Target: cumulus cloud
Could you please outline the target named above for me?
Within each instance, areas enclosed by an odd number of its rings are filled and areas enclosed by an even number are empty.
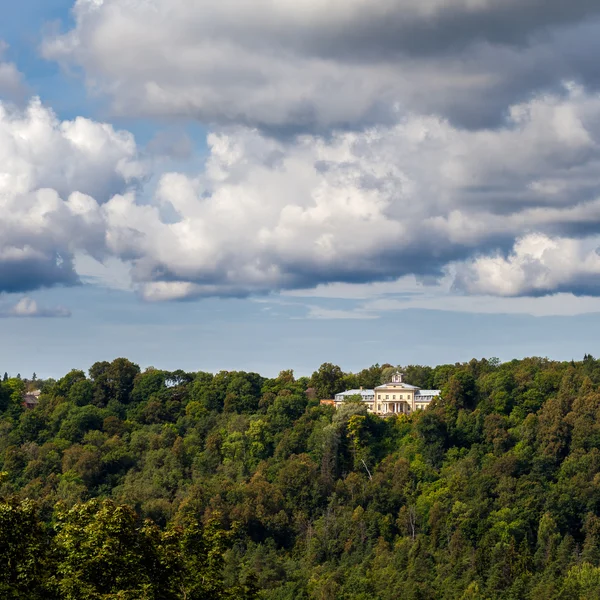
[[[531,233],[577,239],[592,236],[600,224],[600,181],[596,178],[600,162],[600,96],[568,84],[564,93],[542,95],[511,108],[505,128],[476,131],[461,129],[438,117],[398,116],[395,126],[377,126],[362,132],[338,132],[327,139],[309,134],[290,140],[278,140],[246,127],[209,134],[210,154],[204,171],[196,177],[172,172],[161,177],[154,204],[139,203],[133,193],[113,197],[102,209],[107,223],[107,245],[114,255],[131,262],[133,279],[146,300],[165,300],[207,296],[238,296],[309,287],[328,282],[365,282],[394,279],[407,274],[429,279],[442,276],[450,265],[465,265],[455,285],[467,292],[503,293],[472,282],[465,272],[473,256],[507,254],[516,240]],[[519,288],[515,293],[539,293],[553,290],[549,287],[536,289]]]
[[[461,288],[470,293],[504,296],[540,295],[566,291],[582,295],[600,295],[600,236],[580,240],[560,238],[553,238],[539,234],[530,234],[517,241],[512,252],[506,257],[501,255],[481,257],[461,266],[458,272],[456,282]]]
[[[326,137],[310,134],[289,138],[274,138],[257,129],[239,127],[216,130],[208,135],[209,153],[203,170],[195,176],[174,172],[161,175],[154,195],[142,195],[129,185],[144,174],[132,135],[86,119],[61,122],[35,99],[26,111],[0,107],[0,252],[0,291],[23,292],[44,286],[76,284],[82,275],[100,276],[93,259],[120,265],[120,282],[128,271],[143,298],[153,301],[178,300],[210,296],[242,296],[308,288],[331,282],[359,283],[394,280],[409,273],[431,282],[453,270],[456,274],[455,288],[470,294],[531,295],[567,291],[600,294],[594,278],[597,261],[595,238],[600,228],[600,95],[568,83],[560,93],[538,95],[529,101],[511,106],[503,128],[476,130],[463,129],[438,116],[396,113],[394,125],[377,125],[362,131],[337,131]]]
[[[73,265],[73,252],[79,250],[100,258],[105,254],[105,224],[100,204],[143,174],[143,167],[137,159],[135,142],[131,134],[114,130],[111,126],[80,118],[70,121],[61,121],[35,98],[24,111],[0,103],[0,269],[0,292],[21,292],[58,284],[71,285],[79,281]]]
[[[42,49],[48,58],[83,67],[91,88],[112,98],[114,109],[122,113],[193,117],[205,122],[242,124],[275,132],[327,131],[331,127],[356,128],[393,119],[393,106],[439,114],[471,127],[500,122],[508,106],[543,88],[551,89],[563,78],[580,80],[591,86],[600,83],[600,71],[594,58],[600,50],[600,38],[597,34],[600,6],[596,0],[482,0],[475,2],[468,0],[289,0],[225,1],[149,0],[143,3],[126,0],[77,0],[74,9],[75,28],[46,40]]]
[[[39,306],[37,302],[33,299],[28,297],[23,297],[12,306],[4,307],[0,307],[0,318],[66,318],[71,316],[71,312],[67,308],[60,306],[49,308]]]
[[[138,159],[134,136],[129,132],[117,131],[110,125],[79,117],[70,121],[61,121],[35,97],[23,111],[0,104],[0,194],[4,196],[22,194],[45,188],[54,189],[61,197],[76,191],[104,201],[131,181],[143,175],[143,166]]]
[[[159,132],[146,148],[149,153],[187,162],[186,172],[153,173],[157,188],[141,191],[131,184],[145,175],[132,135],[84,118],[62,123],[36,100],[25,112],[0,111],[0,206],[9,216],[0,223],[0,290],[26,291],[42,285],[77,283],[82,256],[113,260],[147,301],[181,300],[209,296],[242,296],[308,288],[333,282],[362,283],[393,280],[410,274],[427,283],[453,273],[455,289],[467,294],[536,295],[565,291],[600,294],[595,278],[597,238],[600,234],[600,67],[594,57],[600,53],[600,6],[596,0],[424,0],[314,0],[191,2],[184,0],[76,0],[73,29],[44,40],[44,56],[81,67],[92,90],[108,96],[119,114],[165,116],[166,132]],[[189,173],[193,141],[172,127],[186,122],[179,117],[199,119],[209,127],[206,164],[198,174]],[[111,280],[88,259],[89,277]]]

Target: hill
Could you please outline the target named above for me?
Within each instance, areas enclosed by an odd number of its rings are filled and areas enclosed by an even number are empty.
[[[426,411],[384,419],[367,413],[363,404],[351,401],[338,410],[318,403],[342,389],[378,385],[392,365],[376,365],[353,375],[326,363],[310,378],[296,379],[290,370],[273,379],[245,372],[194,373],[141,370],[126,359],[94,364],[87,374],[74,370],[59,380],[34,383],[8,378],[0,385],[0,554],[7,568],[0,571],[0,595],[5,598],[127,599],[213,598],[316,599],[600,599],[600,362],[588,355],[581,362],[556,362],[539,358],[510,361],[484,360],[435,367],[405,366],[406,381],[443,393]],[[38,405],[24,409],[21,400],[26,386],[41,385]]]

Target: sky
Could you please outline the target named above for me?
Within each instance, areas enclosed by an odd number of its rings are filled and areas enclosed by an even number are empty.
[[[307,376],[326,360],[353,371],[377,363],[432,365],[492,356],[505,360],[535,355],[566,361],[599,354],[600,310],[600,62],[600,3],[593,0],[256,0],[22,0],[2,8],[0,36],[0,371],[55,378],[74,368],[88,369],[94,362],[126,356],[144,367],[209,371],[243,369],[271,376],[286,368]]]

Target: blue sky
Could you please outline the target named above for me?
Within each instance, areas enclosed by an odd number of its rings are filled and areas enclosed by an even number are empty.
[[[0,194],[0,328],[0,370],[57,377],[72,368],[88,368],[93,362],[125,355],[141,365],[194,370],[246,369],[272,375],[285,368],[307,375],[327,360],[353,371],[377,362],[435,364],[493,355],[503,360],[532,355],[568,360],[597,352],[596,333],[600,328],[600,71],[590,58],[600,50],[600,12],[584,0],[575,0],[565,12],[557,0],[470,4],[462,0],[438,0],[427,13],[406,0],[266,2],[197,2],[81,0],[73,12],[74,0],[24,1],[3,7],[0,28]]]
[[[79,114],[85,114],[89,111],[87,94],[81,80],[64,76],[57,65],[44,60],[40,55],[39,49],[44,31],[49,27],[64,27],[70,20],[70,10],[73,3],[69,0],[49,0],[45,2],[34,0],[25,0],[17,3],[9,3],[2,9],[3,17],[0,23],[0,36],[9,46],[6,53],[8,58],[16,63],[25,76],[26,83],[32,93],[39,95],[44,101],[52,105],[55,111],[65,118],[73,117]]]

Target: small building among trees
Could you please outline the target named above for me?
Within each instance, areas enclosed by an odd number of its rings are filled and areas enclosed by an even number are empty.
[[[42,391],[38,390],[34,390],[29,392],[25,392],[22,403],[23,407],[29,409],[35,408],[39,402],[39,397]]]

